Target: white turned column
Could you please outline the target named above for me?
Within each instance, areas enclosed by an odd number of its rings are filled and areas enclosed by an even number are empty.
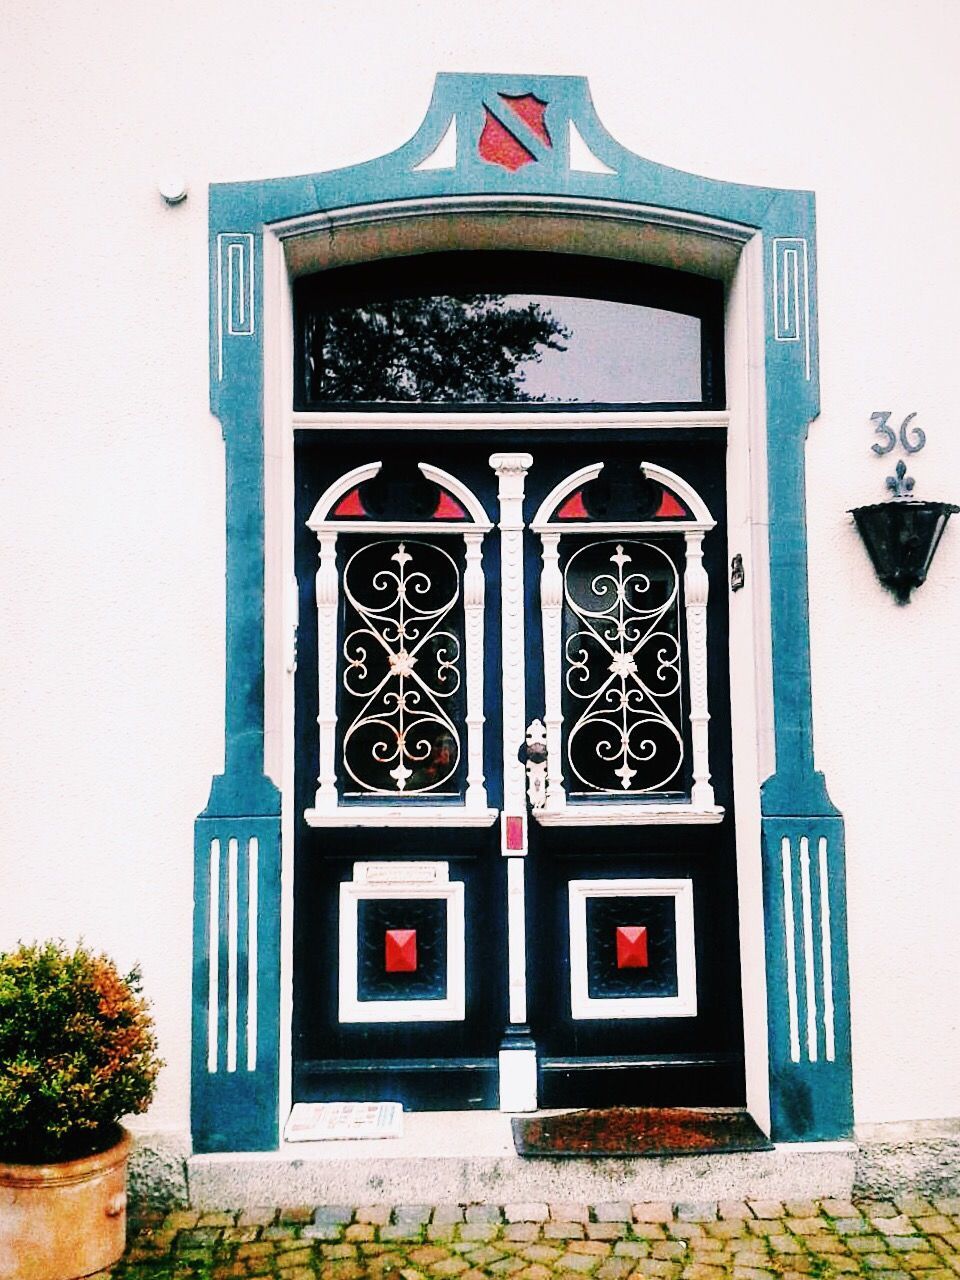
[[[319,535],[319,566],[316,577],[316,597],[318,617],[318,695],[319,761],[318,788],[315,799],[315,809],[327,813],[335,812],[338,801],[336,786],[336,694],[339,581],[336,563],[337,533],[323,530]]]
[[[523,530],[523,504],[525,476],[533,460],[527,453],[499,453],[490,457],[490,464],[498,476],[501,542],[501,615],[502,649],[504,811],[506,815],[525,815],[525,769],[518,756],[526,732]]]
[[[566,805],[566,796],[563,784],[562,733],[562,672],[563,668],[562,631],[563,582],[559,566],[559,533],[541,533],[543,566],[541,577],[541,596],[545,691],[545,719],[547,750],[547,789],[545,811],[550,814],[562,811]]]
[[[703,531],[687,531],[685,535],[686,547],[686,565],[684,587],[687,640],[689,655],[690,709],[693,784],[691,802],[694,809],[703,810],[712,808],[715,802],[710,777],[708,750],[708,730],[709,718],[707,684],[707,606],[709,583],[703,564]]]
[[[484,623],[484,578],[482,566],[482,532],[466,532],[465,536],[466,548],[466,564],[463,583],[465,623],[466,675],[467,772],[466,809],[473,811],[486,810],[487,804],[483,768],[483,696],[484,656],[483,645]]]
[[[499,1054],[501,1111],[523,1111],[536,1109],[536,1051],[529,1039],[521,1041],[516,1033],[526,1022],[527,1012],[524,856],[527,850],[526,773],[518,754],[526,733],[523,525],[524,480],[533,459],[526,453],[498,453],[490,457],[490,465],[498,476],[501,542],[501,630],[502,650],[503,786],[502,851],[507,858],[508,989],[510,1025]]]

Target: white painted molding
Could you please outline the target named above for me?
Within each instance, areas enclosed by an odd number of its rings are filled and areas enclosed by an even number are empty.
[[[525,681],[526,667],[524,600],[523,503],[526,473],[534,461],[527,452],[493,454],[488,461],[498,477],[501,542],[501,627],[503,800],[502,851],[508,856],[507,883],[508,1002],[510,1023],[523,1024],[527,1017],[526,970],[525,874],[524,860],[527,849],[526,771],[517,754],[526,737]],[[520,848],[512,848],[506,832],[519,819],[521,833]]]
[[[316,532],[323,528],[344,531],[361,529],[366,532],[395,532],[401,525],[404,532],[464,532],[464,522],[439,520],[419,521],[338,520],[327,517],[338,500],[359,485],[375,477],[383,467],[381,461],[360,465],[341,476],[328,487],[317,501],[306,523],[309,528]],[[445,470],[420,462],[418,466],[425,478],[450,491],[463,505],[473,524],[487,531],[493,526],[482,505],[469,488]]]
[[[583,485],[597,478],[603,469],[604,463],[595,463],[582,467],[559,482],[548,494],[539,507],[530,526],[538,533],[542,527],[549,527],[551,523],[550,517],[563,499]]]
[[[353,882],[361,884],[398,884],[449,883],[449,864],[445,862],[424,861],[418,862],[396,861],[384,862],[358,862],[353,864]]]
[[[259,838],[251,837],[248,842],[247,855],[247,1005],[247,1071],[252,1072],[257,1069],[258,1029],[258,997],[259,975],[258,929],[259,919],[258,909],[259,877]]]
[[[339,937],[339,1018],[341,1023],[367,1023],[463,1021],[465,1016],[465,939],[464,886],[462,882],[450,882],[439,876],[435,882],[413,882],[403,878],[399,863],[384,863],[385,877],[372,883],[369,878],[369,864],[362,864],[368,869],[366,881],[341,882],[340,888]],[[361,899],[438,899],[446,902],[447,946],[446,996],[442,999],[360,1000],[358,993],[358,904]]]
[[[689,531],[685,534],[686,552],[686,567],[684,577],[684,600],[687,635],[693,785],[690,801],[696,810],[708,810],[714,806],[714,794],[710,779],[708,752],[708,728],[709,720],[707,678],[707,607],[709,580],[703,565],[703,533]]]
[[[504,810],[506,814],[520,816],[526,812],[524,767],[518,758],[518,752],[525,739],[525,677],[526,659],[524,618],[523,505],[525,477],[533,461],[529,453],[496,453],[490,457],[490,465],[498,476],[501,538],[501,605],[503,709],[503,738]]]
[[[528,1112],[537,1110],[537,1061],[535,1049],[510,1049],[499,1051],[499,1111],[509,1113]]]
[[[318,677],[319,770],[315,806],[318,811],[333,812],[338,804],[335,770],[336,738],[337,632],[338,624],[339,578],[336,563],[336,532],[323,530],[318,533],[320,545],[320,563],[316,577],[316,603],[318,615],[318,636],[317,641]]]
[[[450,473],[437,467],[421,462],[417,466],[425,478],[454,495],[462,504],[475,524],[486,530],[492,528],[492,523],[479,500],[468,487]],[[431,522],[435,525],[439,522]]]
[[[813,850],[808,836],[801,836],[795,846],[788,836],[781,839],[781,865],[784,901],[784,946],[786,964],[787,1017],[791,1060],[796,1063],[804,1059],[815,1064],[820,1058],[820,1026],[823,1030],[823,1055],[826,1061],[834,1061],[836,1054],[835,1002],[830,925],[831,913],[827,838],[819,837]],[[820,909],[814,909],[814,880]],[[805,1016],[801,1023],[801,1008]]]
[[[662,535],[666,532],[680,533],[691,532],[707,533],[714,527],[714,523],[672,518],[668,520],[663,519],[642,521],[607,521],[575,519],[535,524],[530,525],[534,532],[541,534],[548,531],[604,534],[619,537],[640,537],[654,535]]]
[[[713,528],[716,523],[707,505],[697,492],[688,482],[671,470],[654,464],[643,462],[640,467],[647,478],[659,483],[666,489],[672,491],[686,502],[693,514],[694,520]],[[688,522],[671,521],[671,526],[682,525]]]
[[[465,796],[465,808],[471,813],[487,813],[487,801],[483,772],[484,623],[485,580],[482,565],[482,531],[465,532],[466,552],[466,564],[463,582],[466,672],[467,785]]]
[[[693,903],[693,882],[690,878],[656,879],[631,878],[627,879],[579,880],[569,881],[571,1015],[576,1019],[632,1019],[674,1017],[695,1017],[697,1012],[696,968]],[[626,997],[591,997],[588,990],[586,902],[588,898],[607,898],[611,897],[672,897],[675,903],[676,925],[677,990],[676,996]]]
[[[257,1001],[258,996],[257,943],[259,842],[256,837],[227,836],[224,842],[216,837],[210,840],[208,878],[208,933],[210,953],[207,994],[207,1071],[212,1074],[222,1071],[235,1074],[240,1068],[240,1049],[242,1044],[246,1072],[256,1071],[258,1042]],[[246,1018],[246,1032],[241,1040],[239,1016],[241,1005],[240,972],[245,974],[247,985],[242,1005]],[[246,870],[241,874],[240,839],[246,839]],[[245,923],[241,918],[241,886],[244,881],[247,903]],[[225,1035],[220,1037],[220,1012],[224,1005],[226,1013]],[[222,874],[225,866],[225,894],[221,902]],[[221,916],[225,907],[226,930],[221,933]],[[220,985],[224,971],[226,975],[225,987]]]
[[[329,809],[317,807],[305,809],[303,817],[309,826],[318,828],[391,827],[422,828],[448,827],[453,828],[493,826],[500,812],[492,808],[468,811],[464,805],[454,804],[448,806],[432,805],[389,806],[358,803]]]
[[[373,410],[369,412],[345,411],[297,411],[289,416],[294,431],[416,431],[508,431],[542,430],[545,419],[544,412],[520,411],[515,413],[458,411],[447,413],[429,411],[413,415]],[[730,414],[725,410],[662,411],[610,410],[589,411],[562,410],[548,413],[550,428],[590,433],[597,430],[626,428],[639,432],[668,428],[676,431],[705,429],[723,431],[730,425]]]
[[[336,501],[358,485],[376,476],[382,467],[382,462],[378,461],[361,465],[342,475],[327,488],[316,503],[306,523],[311,530],[318,531],[321,526],[328,525],[327,516]]]
[[[215,837],[210,844],[207,935],[209,942],[207,1007],[207,1070],[211,1075],[217,1072],[219,1064],[219,1013],[220,995],[219,986],[220,964],[220,873],[221,841]]]
[[[834,1063],[836,1056],[835,1001],[834,997],[831,931],[830,886],[827,861],[828,855],[828,843],[826,837],[820,836],[818,842],[818,855],[817,866],[819,878],[820,915],[821,970],[823,987],[825,1054],[827,1061]]]
[[[791,1060],[795,1063],[800,1062],[800,1035],[799,1030],[795,919],[792,882],[791,845],[789,837],[784,836],[781,842],[781,855],[784,909],[783,917],[786,964],[789,1039],[791,1050]]]
[[[397,537],[408,537],[412,535],[447,534],[465,535],[466,531],[479,528],[481,532],[486,532],[493,528],[492,524],[478,525],[462,520],[453,521],[447,520],[391,521],[362,518],[321,521],[316,527],[339,533],[384,534]]]
[[[527,1018],[526,932],[525,925],[525,859],[521,856],[512,856],[507,859],[507,913],[508,935],[508,998],[510,1022],[516,1025],[525,1023]]]
[[[674,472],[654,464],[642,462],[639,468],[647,478],[659,483],[684,501],[692,513],[692,519],[653,520],[612,522],[606,521],[559,521],[550,518],[563,500],[579,488],[597,478],[603,469],[604,463],[590,464],[579,469],[564,479],[551,490],[538,509],[531,524],[533,531],[540,533],[553,529],[589,528],[595,533],[645,533],[662,532],[666,527],[675,531],[710,531],[716,523],[704,501],[693,487]]]
[[[566,807],[566,793],[563,785],[562,698],[562,628],[563,582],[559,564],[559,532],[544,533],[540,534],[542,543],[541,608],[543,639],[545,691],[545,717],[547,748],[547,785],[545,806],[535,814],[541,820],[544,813],[559,814]]]
[[[725,810],[719,806],[700,809],[691,804],[664,804],[646,803],[642,797],[633,802],[608,804],[587,802],[570,803],[552,812],[549,807],[534,812],[533,816],[540,825],[547,827],[576,826],[654,826],[716,824],[723,820]]]

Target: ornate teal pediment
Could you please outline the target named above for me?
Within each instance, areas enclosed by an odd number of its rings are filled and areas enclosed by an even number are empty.
[[[343,169],[259,182],[216,184],[211,189],[212,208],[246,218],[257,216],[266,223],[355,203],[477,193],[562,195],[639,203],[759,227],[771,203],[784,195],[808,195],[703,178],[648,160],[626,149],[607,132],[594,108],[586,78],[580,77],[439,73],[425,119],[409,142],[382,157]]]

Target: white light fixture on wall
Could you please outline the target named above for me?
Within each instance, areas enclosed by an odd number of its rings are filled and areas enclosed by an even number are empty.
[[[158,184],[158,189],[161,196],[168,205],[173,206],[181,203],[186,200],[188,192],[186,183],[181,175],[165,175]]]

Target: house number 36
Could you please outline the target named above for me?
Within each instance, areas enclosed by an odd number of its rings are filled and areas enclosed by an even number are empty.
[[[871,420],[875,425],[875,433],[883,437],[883,443],[875,443],[870,447],[876,455],[883,456],[891,452],[899,442],[902,449],[909,455],[920,451],[926,443],[925,432],[919,427],[909,428],[916,415],[914,411],[905,417],[899,427],[899,433],[888,424],[892,411],[876,411],[871,416]]]

